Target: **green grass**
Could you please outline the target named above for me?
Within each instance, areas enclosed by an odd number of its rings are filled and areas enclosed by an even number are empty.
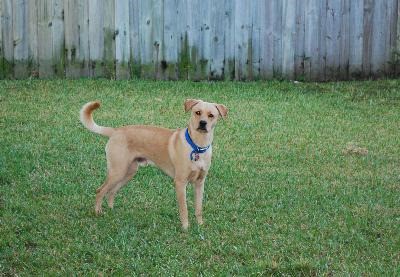
[[[0,275],[59,275],[86,274],[125,275],[129,274],[178,275],[279,275],[286,276],[309,275],[400,275],[400,80],[314,84],[281,82],[216,83],[86,80],[64,80],[48,81],[28,80],[24,81],[0,81]],[[104,154],[105,138],[92,133],[82,127],[78,114],[82,104],[99,98],[103,107],[95,113],[95,120],[103,126],[119,126],[129,124],[148,124],[176,128],[185,126],[189,116],[182,111],[185,98],[198,98],[225,104],[230,110],[229,119],[219,122],[215,133],[213,164],[206,182],[204,209],[205,225],[200,227],[195,223],[193,204],[193,189],[189,186],[188,193],[191,226],[187,234],[181,231],[172,180],[154,167],[143,167],[136,176],[117,196],[114,210],[105,208],[105,215],[98,217],[94,215],[94,191],[104,181],[106,164]],[[368,155],[343,154],[349,142],[368,149]]]

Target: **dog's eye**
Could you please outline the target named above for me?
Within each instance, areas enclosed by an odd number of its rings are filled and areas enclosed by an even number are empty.
[[[209,114],[208,116],[209,118],[213,118],[215,116],[213,114]]]
[[[196,115],[201,115],[201,113],[202,112],[198,111],[197,110]]]

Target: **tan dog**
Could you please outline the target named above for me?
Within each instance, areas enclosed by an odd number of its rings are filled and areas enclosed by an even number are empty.
[[[100,106],[100,102],[90,102],[84,105],[80,112],[80,119],[84,126],[94,132],[110,138],[106,146],[107,168],[107,177],[103,185],[97,190],[95,210],[97,214],[101,213],[103,196],[107,195],[109,208],[113,207],[115,195],[121,187],[125,185],[136,173],[139,165],[151,162],[155,164],[174,180],[182,226],[185,230],[189,227],[186,199],[186,186],[188,182],[195,185],[195,213],[198,224],[202,224],[202,203],[204,187],[204,182],[211,164],[212,151],[211,144],[213,140],[213,131],[219,117],[226,117],[228,110],[224,105],[204,102],[200,100],[189,99],[184,102],[185,111],[193,111],[187,129],[172,130],[158,127],[138,125],[115,128],[98,126],[93,120],[92,112]],[[185,136],[187,131],[193,143],[203,149],[194,150]],[[209,146],[208,150],[204,149]]]

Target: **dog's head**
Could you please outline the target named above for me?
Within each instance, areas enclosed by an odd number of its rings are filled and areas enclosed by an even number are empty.
[[[228,110],[224,105],[220,104],[211,103],[205,102],[201,100],[191,99],[187,99],[184,104],[185,110],[186,112],[191,111],[192,115],[189,124],[191,130],[195,130],[201,133],[207,133],[213,130],[217,122],[220,117],[224,118],[227,116]]]

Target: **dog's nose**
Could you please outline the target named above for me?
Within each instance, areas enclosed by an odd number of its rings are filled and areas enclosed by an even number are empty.
[[[206,121],[202,120],[199,122],[199,124],[201,127],[205,127],[207,123]]]

